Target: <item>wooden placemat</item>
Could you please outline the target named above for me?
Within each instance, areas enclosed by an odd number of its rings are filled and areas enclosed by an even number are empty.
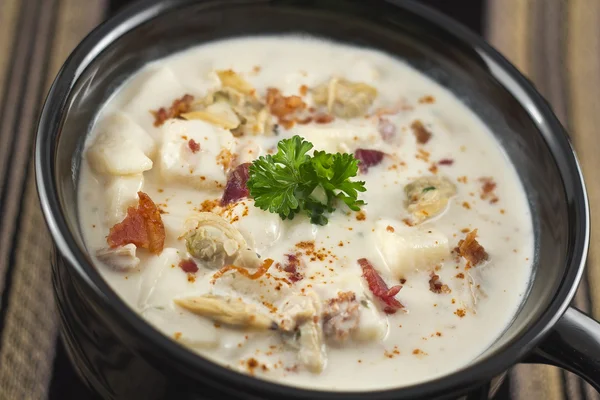
[[[107,0],[0,0],[0,400],[62,398],[75,398],[72,393],[50,393],[59,374],[57,369],[69,367],[56,360],[57,336],[57,318],[51,290],[49,257],[51,245],[38,204],[34,181],[31,155],[35,126],[42,102],[52,80],[69,53],[85,34],[106,16]],[[578,152],[587,181],[592,208],[600,202],[600,139],[596,136],[595,127],[600,126],[600,0],[488,0],[484,23],[487,38],[530,78],[552,105],[571,135]],[[509,376],[510,397],[517,399],[600,400],[600,396],[575,376],[552,367],[527,365],[513,368]],[[600,319],[600,247],[592,241],[587,273],[574,302],[578,307]],[[593,226],[592,239],[600,229],[600,214],[592,213]]]

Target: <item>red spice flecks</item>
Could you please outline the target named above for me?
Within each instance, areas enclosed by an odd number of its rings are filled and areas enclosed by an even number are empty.
[[[453,165],[454,161],[453,159],[449,159],[445,158],[447,159],[443,159],[438,162],[439,165],[449,166]]]
[[[197,265],[193,259],[184,259],[186,260],[182,260],[179,262],[179,266],[184,272],[189,273],[194,273],[198,271],[199,269]]]
[[[383,140],[387,143],[393,142],[396,137],[397,131],[396,125],[391,122],[386,118],[379,118],[378,127],[378,131]]]
[[[197,153],[199,150],[200,152],[200,144],[199,144],[195,141],[192,139],[191,138],[188,142],[189,149],[193,152],[191,153]]]
[[[287,261],[283,268],[283,269],[288,275],[289,280],[294,283],[299,281],[303,279],[304,275],[297,271],[300,265],[301,261],[296,255],[292,254],[286,254]]]
[[[362,173],[366,173],[370,167],[375,166],[381,163],[385,154],[385,153],[377,150],[361,149],[357,149],[354,154],[355,158],[359,161],[359,168]]]
[[[367,282],[370,290],[374,296],[381,300],[384,304],[384,312],[388,314],[393,314],[398,310],[404,308],[404,307],[394,296],[399,292],[402,287],[400,284],[389,288],[385,282],[377,272],[370,262],[366,258],[362,258],[358,260],[358,262],[362,269],[363,273],[362,275]]]
[[[159,209],[146,193],[138,192],[139,199],[137,208],[133,207],[129,207],[127,211],[127,215],[122,222],[116,224],[111,228],[107,237],[107,243],[112,248],[132,244],[139,248],[143,248],[147,249],[154,254],[160,254],[164,246],[165,232]]]
[[[249,196],[249,191],[247,186],[247,182],[249,178],[249,171],[250,163],[244,163],[239,165],[229,174],[226,186],[221,201],[221,207]]]

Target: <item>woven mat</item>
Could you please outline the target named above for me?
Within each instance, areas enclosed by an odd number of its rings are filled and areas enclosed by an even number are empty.
[[[0,400],[27,399],[47,399],[57,372],[55,356],[57,345],[57,318],[51,291],[49,255],[51,245],[37,201],[31,159],[34,129],[43,99],[59,67],[79,40],[105,16],[108,0],[0,0]],[[485,25],[487,38],[529,77],[550,102],[571,134],[587,180],[591,204],[600,204],[600,142],[594,129],[600,125],[600,0],[488,0]],[[509,374],[510,397],[515,399],[600,400],[600,396],[573,375],[552,367],[517,366]],[[593,242],[586,276],[574,301],[578,307],[600,319],[600,247]],[[600,212],[592,213],[594,237],[600,232]],[[73,397],[53,394],[54,399]]]

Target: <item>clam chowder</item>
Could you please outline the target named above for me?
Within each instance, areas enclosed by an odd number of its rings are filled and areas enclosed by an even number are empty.
[[[464,367],[490,346],[511,322],[528,289],[534,245],[531,217],[524,191],[514,169],[487,127],[455,96],[408,65],[381,52],[298,36],[232,39],[199,46],[149,64],[125,82],[101,110],[87,140],[80,175],[78,207],[87,247],[102,275],[129,306],[165,335],[207,358],[238,371],[285,384],[327,390],[366,390],[391,388],[426,381]]]

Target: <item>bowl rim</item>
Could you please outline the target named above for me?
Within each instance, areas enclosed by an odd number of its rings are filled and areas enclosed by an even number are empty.
[[[134,3],[101,24],[85,37],[68,58],[60,70],[49,91],[38,124],[35,142],[35,175],[42,211],[57,250],[66,263],[88,286],[88,293],[108,307],[120,324],[167,354],[185,370],[209,371],[216,378],[224,382],[236,382],[255,393],[266,392],[272,395],[309,399],[367,399],[430,398],[435,395],[464,392],[500,373],[526,356],[546,335],[567,309],[582,276],[589,246],[590,214],[586,190],[579,164],[566,132],[544,99],[521,73],[481,37],[459,23],[435,10],[411,0],[377,0],[401,8],[426,20],[477,52],[486,63],[492,76],[514,96],[532,119],[550,150],[564,181],[570,178],[572,194],[565,190],[572,203],[568,209],[569,219],[571,258],[564,261],[567,265],[563,279],[549,305],[529,329],[505,345],[497,354],[479,359],[463,368],[435,379],[398,388],[370,391],[339,392],[305,389],[254,378],[242,373],[230,370],[191,351],[162,334],[126,305],[97,272],[84,251],[76,244],[60,205],[54,167],[55,154],[64,116],[68,108],[67,100],[79,78],[92,61],[107,47],[129,31],[169,10],[194,3],[202,2],[216,6],[242,6],[255,4],[277,3],[277,0],[148,0]]]

